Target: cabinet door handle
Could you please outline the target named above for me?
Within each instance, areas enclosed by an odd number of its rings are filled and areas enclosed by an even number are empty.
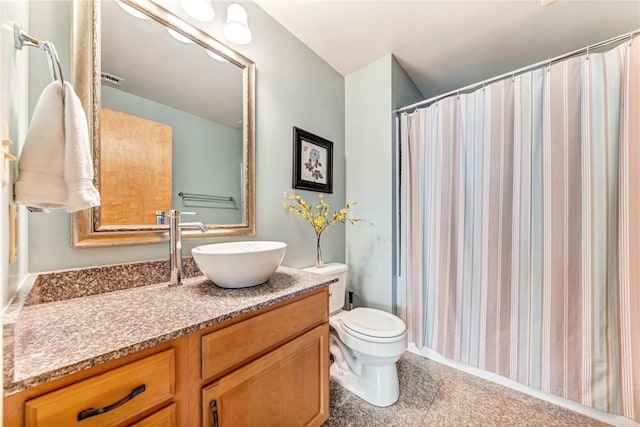
[[[109,405],[99,408],[89,408],[82,411],[78,413],[77,418],[78,421],[81,421],[87,418],[95,416],[112,410],[117,408],[122,405],[128,402],[135,397],[146,390],[146,386],[143,384],[133,389],[130,394],[119,400]]]
[[[217,401],[213,399],[210,403],[211,427],[218,427],[218,414]]]

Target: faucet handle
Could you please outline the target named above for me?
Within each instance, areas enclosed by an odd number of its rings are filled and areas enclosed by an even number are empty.
[[[171,212],[158,210],[155,212],[156,220],[156,225],[167,225],[166,220],[170,213]]]

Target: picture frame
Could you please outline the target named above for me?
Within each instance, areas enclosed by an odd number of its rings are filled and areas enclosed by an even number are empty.
[[[315,191],[326,193],[332,193],[333,179],[333,143],[326,139],[294,126],[293,131],[293,181],[292,185],[294,189],[299,189]]]

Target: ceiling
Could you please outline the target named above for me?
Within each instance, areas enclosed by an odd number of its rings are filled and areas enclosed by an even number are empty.
[[[540,0],[466,1],[397,0],[393,1],[368,0],[364,1],[333,0],[256,0],[257,4],[345,77],[391,52],[423,94],[427,98],[496,76],[640,28],[640,0],[617,1],[613,0],[557,0],[543,7]]]
[[[539,0],[462,1],[456,0],[433,1],[426,0],[254,0],[258,5],[345,77],[391,52],[426,98],[474,83],[640,28],[640,0],[556,0],[543,7]],[[212,60],[199,46],[183,44],[170,37],[161,25],[131,17],[113,2],[105,0],[102,4],[103,35],[102,58],[103,71],[125,78],[119,89],[235,127],[240,127],[242,117],[241,72],[233,65]],[[180,11],[177,0],[156,0],[166,7]],[[216,9],[224,10],[229,1],[216,1]],[[164,44],[160,47],[148,48],[150,40]],[[166,61],[167,57],[186,58],[190,60]],[[229,99],[238,100],[230,106]],[[140,36],[131,37],[135,30]]]

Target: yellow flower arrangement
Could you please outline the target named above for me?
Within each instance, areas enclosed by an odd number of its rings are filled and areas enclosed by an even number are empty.
[[[330,206],[325,202],[323,193],[318,195],[319,200],[319,204],[315,206],[316,210],[314,214],[312,207],[300,196],[293,193],[288,193],[284,192],[284,197],[295,202],[295,204],[284,202],[282,206],[286,209],[296,213],[312,225],[316,234],[317,244],[317,257],[316,266],[321,267],[323,264],[320,242],[321,235],[328,227],[339,222],[355,224],[359,222],[363,222],[371,225],[372,223],[364,219],[347,217],[351,208],[363,202],[355,201],[347,204],[346,206],[335,212],[329,217],[329,212]]]

